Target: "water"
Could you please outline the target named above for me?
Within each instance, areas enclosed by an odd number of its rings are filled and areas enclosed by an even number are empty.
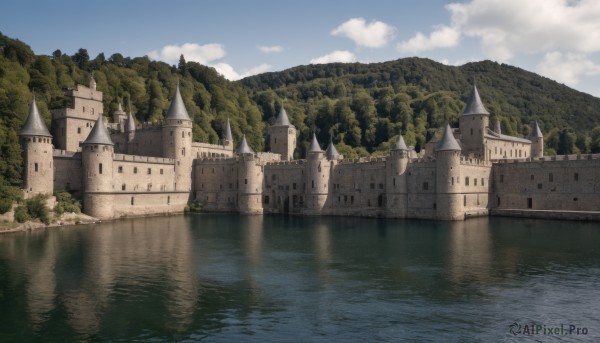
[[[137,219],[0,236],[0,342],[55,341],[126,341],[293,342],[370,341],[393,342],[600,342],[600,224],[496,218],[473,219],[459,223],[345,218],[313,218],[270,216],[194,215]],[[543,334],[543,330],[562,326],[567,331],[572,324],[581,334],[559,336]],[[526,335],[531,325],[540,325],[540,334]],[[516,336],[510,333],[509,324],[521,325]]]

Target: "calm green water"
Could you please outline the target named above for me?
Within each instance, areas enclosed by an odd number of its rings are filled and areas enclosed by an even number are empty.
[[[0,236],[0,342],[53,341],[172,341],[261,342],[265,341],[302,342],[360,341],[457,342],[600,342],[600,224],[588,223],[486,218],[457,223],[346,218],[250,217],[231,215],[193,215],[139,219]],[[571,324],[581,332],[570,335],[524,335],[532,323],[552,328],[562,325],[566,334]],[[508,331],[513,321],[521,327],[516,337]]]

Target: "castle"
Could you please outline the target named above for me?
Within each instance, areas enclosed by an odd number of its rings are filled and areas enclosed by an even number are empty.
[[[312,215],[337,215],[456,220],[493,214],[600,220],[600,155],[579,155],[552,157],[543,157],[543,136],[536,121],[528,139],[502,135],[499,123],[490,129],[488,112],[482,102],[475,85],[459,120],[459,129],[452,129],[448,124],[439,140],[429,142],[421,154],[406,145],[401,134],[387,156],[344,159],[331,141],[324,152],[314,134],[305,159],[293,160],[297,133],[282,105],[275,124],[268,129],[271,152],[254,152],[244,137],[235,151],[229,121],[221,145],[192,142],[192,124],[178,87],[163,121],[137,124],[131,113],[127,115],[120,106],[113,116],[113,123],[106,124],[103,114],[102,94],[92,78],[89,87],[80,85],[69,91],[72,107],[52,111],[52,135],[47,129],[33,100],[27,120],[19,133],[24,163],[24,190],[28,196],[59,191],[79,192],[82,196],[84,213],[103,219],[152,214],[182,212],[190,202],[197,202],[205,212],[234,212],[246,214],[285,213]]]

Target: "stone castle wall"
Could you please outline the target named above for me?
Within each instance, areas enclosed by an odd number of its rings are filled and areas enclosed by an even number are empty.
[[[63,150],[54,150],[54,172],[53,170],[54,178],[54,191],[57,192],[67,191],[72,192],[78,192],[82,191],[82,177],[83,173],[81,152],[71,152]]]

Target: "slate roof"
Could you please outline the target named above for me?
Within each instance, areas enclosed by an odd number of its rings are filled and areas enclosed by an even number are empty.
[[[104,119],[103,115],[99,115],[99,116],[92,130],[86,139],[82,144],[97,144],[110,145],[114,145],[110,137],[110,135],[104,123]]]
[[[34,96],[30,109],[28,117],[25,122],[19,133],[20,136],[26,136],[24,135],[35,136],[39,136],[52,137],[47,128],[40,114]]]

